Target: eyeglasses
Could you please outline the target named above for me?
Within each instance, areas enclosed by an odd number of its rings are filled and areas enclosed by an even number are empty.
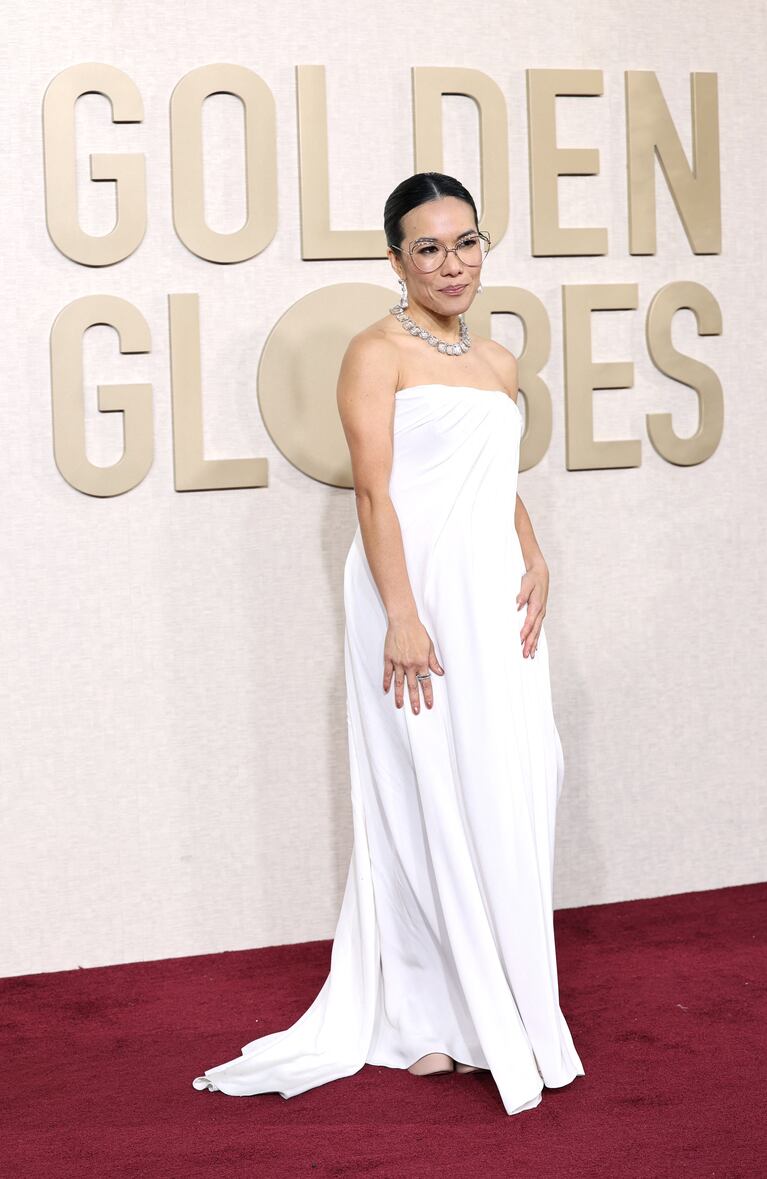
[[[445,261],[449,252],[455,252],[458,259],[467,266],[478,266],[482,264],[491,245],[489,234],[480,231],[465,235],[452,247],[448,248],[442,243],[432,238],[419,238],[409,246],[408,252],[416,268],[423,272],[430,272],[441,268]],[[392,245],[391,248],[403,252],[402,248]]]

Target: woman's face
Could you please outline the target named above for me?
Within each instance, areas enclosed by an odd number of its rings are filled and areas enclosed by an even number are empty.
[[[443,263],[435,270],[426,272],[419,270],[409,253],[410,247],[420,238],[433,238],[448,247],[454,246],[466,233],[476,232],[473,209],[468,203],[456,197],[448,196],[428,201],[409,211],[402,219],[404,237],[399,251],[387,250],[396,274],[406,282],[409,303],[416,303],[438,315],[449,316],[464,312],[472,302],[480,280],[481,266],[467,266],[453,250],[448,253]],[[461,293],[450,293],[449,287],[462,287]]]

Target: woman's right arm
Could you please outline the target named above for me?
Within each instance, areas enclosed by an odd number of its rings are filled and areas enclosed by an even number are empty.
[[[383,689],[387,693],[394,676],[396,707],[403,707],[406,680],[413,711],[419,712],[421,683],[427,708],[434,704],[430,679],[418,681],[415,675],[429,670],[445,674],[437,659],[430,636],[420,620],[408,573],[399,521],[388,491],[392,467],[394,397],[399,375],[396,349],[382,334],[368,328],[351,339],[340,368],[336,401],[350,454],[357,511],[366,558],[386,610],[388,626],[384,647],[384,668]]]

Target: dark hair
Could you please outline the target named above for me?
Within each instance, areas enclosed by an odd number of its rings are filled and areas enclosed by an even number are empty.
[[[468,203],[473,211],[475,223],[478,229],[478,216],[474,199],[461,182],[452,176],[433,171],[416,173],[402,181],[391,193],[386,202],[384,212],[384,226],[387,245],[400,247],[405,235],[400,221],[408,212],[426,202],[446,196],[453,196]]]

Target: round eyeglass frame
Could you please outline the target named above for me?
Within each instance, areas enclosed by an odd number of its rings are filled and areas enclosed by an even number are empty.
[[[448,247],[434,239],[435,244],[439,244],[444,256],[432,269],[425,270],[413,261],[413,247],[424,239],[417,239],[407,250],[413,264],[421,273],[431,273],[441,268],[444,264],[450,252],[455,252],[458,259],[458,250],[460,242],[452,247]],[[487,247],[480,262],[475,264],[468,263],[461,259],[462,264],[471,267],[481,266],[486,258],[492,243],[488,234],[484,231],[475,230],[474,232],[486,243]],[[404,253],[403,248],[389,243],[390,248]]]

